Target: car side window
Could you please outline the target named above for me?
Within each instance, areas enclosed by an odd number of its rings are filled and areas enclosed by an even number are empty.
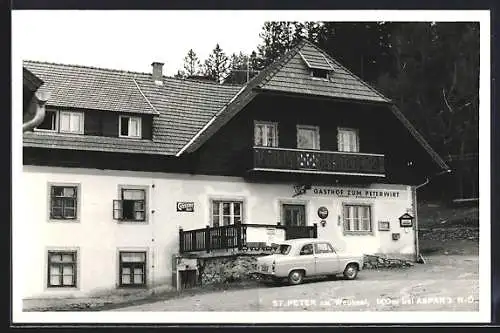
[[[330,243],[316,243],[315,246],[315,251],[317,254],[326,253],[336,253]]]
[[[300,255],[312,255],[313,253],[313,245],[311,244],[307,244],[303,246],[300,252]]]

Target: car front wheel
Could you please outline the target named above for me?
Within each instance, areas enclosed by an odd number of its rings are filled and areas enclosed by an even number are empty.
[[[297,285],[302,283],[304,275],[303,271],[299,270],[295,270],[291,272],[290,273],[288,277],[288,282],[292,285]]]
[[[355,264],[350,264],[348,265],[347,265],[343,273],[343,275],[346,279],[351,280],[355,279],[357,277],[358,271],[358,266]]]

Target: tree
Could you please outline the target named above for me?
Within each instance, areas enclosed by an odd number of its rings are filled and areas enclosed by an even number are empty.
[[[257,65],[255,57],[256,57],[255,51],[249,56],[241,52],[239,54],[233,53],[230,60],[231,65],[230,69],[230,73],[224,81],[224,83],[241,84],[245,84],[257,74],[259,73],[255,66]]]
[[[229,73],[230,69],[230,64],[228,58],[218,43],[217,43],[215,47],[204,64],[204,75],[208,77],[214,81],[220,83],[224,82],[223,81]]]
[[[201,67],[201,64],[199,59],[193,49],[190,49],[184,59],[184,67],[185,75],[190,76],[198,75]]]

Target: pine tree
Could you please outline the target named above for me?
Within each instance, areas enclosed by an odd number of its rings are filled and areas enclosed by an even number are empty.
[[[222,83],[230,71],[230,63],[228,58],[218,43],[217,43],[215,47],[204,64],[204,75],[216,82]]]
[[[190,49],[184,59],[184,69],[185,75],[189,77],[191,76],[198,75],[200,71],[201,65],[200,61],[193,49]]]

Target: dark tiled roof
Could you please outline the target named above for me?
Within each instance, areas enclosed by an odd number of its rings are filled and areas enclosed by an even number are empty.
[[[25,61],[23,65],[47,83],[41,89],[51,91],[51,96],[47,104],[51,106],[124,112],[128,112],[144,114],[157,114],[141,93],[134,81],[132,73],[101,69],[89,67],[77,66]]]
[[[53,64],[25,61],[24,66],[34,70],[46,82],[43,87],[53,92],[47,106],[104,110],[120,112],[135,112],[145,114],[153,114],[153,140],[133,140],[125,138],[115,138],[92,136],[57,134],[48,132],[24,133],[24,146],[37,147],[146,153],[172,155],[179,151],[241,88],[235,85],[220,85],[212,82],[167,78],[163,78],[163,85],[155,84],[150,74],[103,69],[88,67]]]
[[[259,85],[263,89],[291,93],[304,94],[337,98],[387,103],[391,101],[345,68],[327,54],[309,42],[304,41],[291,51],[290,50],[289,60],[270,78],[264,83]],[[305,62],[300,53],[307,56],[307,61],[311,60],[318,64],[320,58],[328,61],[333,70],[329,80],[315,80],[311,78],[308,66]]]

